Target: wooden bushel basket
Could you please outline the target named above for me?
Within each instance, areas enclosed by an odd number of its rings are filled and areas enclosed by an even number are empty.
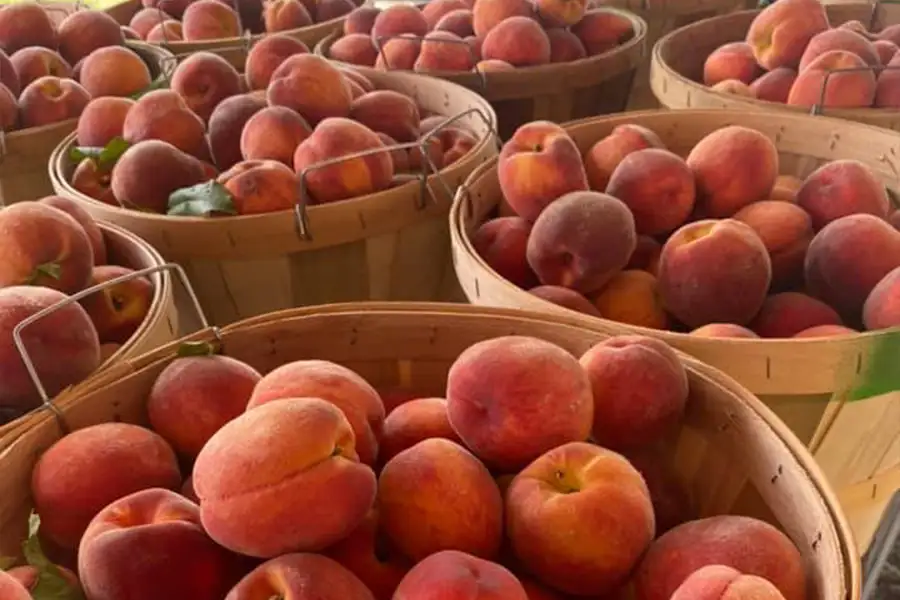
[[[641,62],[633,82],[628,103],[628,110],[641,110],[655,108],[660,106],[649,85],[650,59],[650,51],[661,38],[670,32],[689,24],[705,19],[734,12],[742,9],[755,7],[755,2],[746,0],[605,0],[601,3],[605,6],[612,6],[635,13],[645,21],[647,26],[646,46],[648,50],[646,57]]]
[[[860,592],[860,567],[851,534],[830,487],[803,446],[763,404],[729,378],[686,356],[691,392],[686,421],[671,454],[676,472],[702,515],[733,513],[751,515],[777,524],[791,537],[804,557],[809,578],[810,600],[858,600]],[[606,336],[583,328],[577,321],[532,313],[457,305],[389,303],[362,303],[286,311],[229,326],[218,335],[209,329],[190,338],[220,342],[225,354],[248,363],[264,373],[288,361],[313,358],[333,361],[353,369],[378,389],[405,389],[422,394],[443,395],[448,368],[465,347],[482,340],[514,333],[546,339],[578,355]],[[62,423],[70,430],[113,420],[146,424],[145,400],[156,377],[175,357],[178,344],[171,344],[152,353],[123,363],[58,399]],[[44,414],[0,454],[0,471],[4,473],[5,493],[0,496],[0,555],[18,555],[31,508],[30,485],[32,469],[39,455],[64,434],[53,414]]]
[[[615,10],[631,21],[634,33],[633,37],[620,46],[605,53],[572,62],[520,68],[511,71],[491,72],[429,72],[428,75],[456,83],[476,92],[491,103],[498,117],[498,130],[502,139],[508,139],[520,125],[535,120],[546,120],[559,123],[591,116],[619,112],[625,109],[635,72],[645,55],[647,26],[642,19],[629,12]],[[316,46],[315,53],[328,58],[331,45],[341,36],[339,32],[327,37]],[[371,68],[351,65],[368,75],[382,71]]]
[[[109,256],[109,264],[119,265],[130,268],[140,273],[146,273],[154,288],[150,308],[142,323],[130,338],[98,367],[97,374],[120,362],[148,352],[179,337],[179,323],[174,297],[171,273],[163,270],[164,261],[157,251],[146,242],[124,229],[107,223],[99,222]],[[0,438],[10,435],[26,426],[29,418],[36,413],[32,412],[0,426]],[[115,284],[111,281],[91,288],[71,297],[84,296]],[[43,396],[45,405],[51,402],[42,388],[39,373],[35,373],[39,395]],[[27,356],[22,356],[25,363],[31,364]]]
[[[436,173],[422,173],[406,183],[378,193],[339,202],[259,215],[208,218],[194,217],[173,217],[111,206],[82,195],[68,184],[74,165],[68,156],[75,136],[68,137],[58,146],[49,163],[55,192],[76,200],[98,220],[113,222],[149,241],[165,258],[183,265],[211,322],[221,325],[240,319],[291,307],[332,302],[367,300],[452,300],[460,298],[451,263],[447,216],[455,189],[481,163],[496,155],[495,116],[489,104],[474,93],[445,81],[407,74],[374,72],[368,74],[378,88],[397,90],[414,98],[421,107],[453,118],[451,125],[465,128],[474,134],[479,142],[465,157]]]
[[[53,187],[48,176],[47,161],[50,155],[63,139],[75,130],[78,118],[36,127],[23,129],[7,133],[0,132],[0,206],[7,205],[27,200],[34,200],[53,193]],[[162,48],[138,42],[128,42],[127,46],[141,56],[148,65],[153,80],[162,75],[167,76],[175,67],[171,54]]]
[[[847,391],[868,363],[872,351],[892,332],[871,332],[831,338],[749,340],[705,338],[626,325],[577,313],[540,299],[498,276],[482,259],[471,245],[471,235],[485,220],[495,214],[502,201],[494,160],[477,169],[458,192],[450,215],[456,273],[466,296],[475,304],[526,309],[568,315],[589,328],[606,333],[628,330],[658,338],[730,375],[764,401],[810,449],[836,489],[861,482],[900,465],[900,391],[860,401],[848,402]],[[742,112],[723,110],[686,110],[682,111],[646,111],[579,121],[566,127],[583,152],[622,123],[636,123],[655,131],[670,150],[683,156],[705,135],[724,126],[737,124],[763,132],[773,140],[780,153],[781,172],[804,176],[824,161],[852,158],[866,163],[892,189],[898,186],[892,158],[900,152],[900,135],[890,131],[834,119],[782,113]]]
[[[650,85],[659,102],[666,108],[727,108],[739,110],[756,110],[819,114],[864,123],[900,131],[900,110],[885,108],[826,109],[819,107],[807,108],[737,96],[712,90],[701,83],[704,61],[716,49],[726,43],[744,40],[752,20],[760,11],[755,10],[735,13],[702,21],[677,30],[662,38],[653,48],[651,60]],[[873,4],[857,2],[825,5],[831,26],[837,26],[850,20],[859,20],[873,30],[879,30],[887,25],[900,23],[900,4]]]

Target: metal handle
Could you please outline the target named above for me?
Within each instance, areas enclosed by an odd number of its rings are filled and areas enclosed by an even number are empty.
[[[25,346],[22,336],[23,330],[30,325],[66,306],[70,305],[92,294],[125,282],[164,271],[173,271],[177,274],[182,285],[187,293],[200,322],[204,329],[210,328],[207,318],[184,270],[180,265],[173,263],[158,265],[120,276],[82,290],[68,297],[25,318],[15,326],[12,333],[13,341],[31,380],[39,395],[43,406],[52,412],[64,432],[70,431],[62,414],[53,403],[40,379],[33,361]],[[220,339],[218,328],[213,328],[213,332],[217,339]]]
[[[827,90],[828,81],[831,75],[839,73],[856,72],[871,71],[877,75],[885,70],[900,70],[900,66],[879,66],[854,67],[837,69],[826,69],[824,78],[821,87],[819,97],[819,102],[811,107],[810,114],[813,116],[821,116],[824,109],[825,97]]]
[[[402,39],[406,40],[417,41],[421,44],[428,43],[444,43],[460,45],[465,45],[472,60],[473,68],[473,72],[478,76],[480,91],[483,95],[487,90],[487,79],[484,71],[478,68],[479,57],[475,54],[474,50],[470,44],[464,40],[432,39],[410,34],[399,34],[395,35],[390,35],[378,36],[373,40],[380,56],[384,62],[385,69],[389,71],[391,70],[387,57],[384,52],[385,42],[395,39]]]

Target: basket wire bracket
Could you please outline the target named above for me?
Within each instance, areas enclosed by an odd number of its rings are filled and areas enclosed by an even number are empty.
[[[818,102],[813,105],[810,110],[810,115],[815,116],[820,116],[824,115],[823,110],[825,109],[826,95],[828,82],[831,76],[835,74],[872,71],[876,76],[885,71],[896,71],[900,70],[900,66],[870,66],[861,67],[853,67],[834,69],[825,69],[825,73],[819,93]]]

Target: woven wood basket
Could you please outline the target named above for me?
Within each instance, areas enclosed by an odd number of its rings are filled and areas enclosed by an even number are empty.
[[[109,264],[121,265],[142,273],[146,272],[154,288],[150,309],[143,322],[130,339],[100,365],[98,373],[120,362],[140,355],[180,337],[177,311],[174,299],[171,272],[160,269],[165,263],[159,253],[146,242],[135,235],[117,226],[101,222],[98,224],[104,236],[109,258]],[[0,438],[20,430],[34,413],[34,412],[4,424],[0,425]],[[112,281],[89,289],[98,290],[109,286]],[[40,389],[46,403],[50,401]]]
[[[77,123],[77,118],[43,126],[19,130],[5,134],[0,130],[0,206],[36,199],[53,193],[53,187],[48,176],[47,167],[48,158],[61,141],[75,130]],[[137,42],[128,42],[128,46],[139,54],[146,62],[154,79],[164,72],[170,73],[175,67],[171,53],[161,48]]]
[[[900,391],[855,402],[848,401],[848,389],[869,362],[870,354],[887,335],[881,331],[831,338],[759,340],[702,338],[683,334],[634,327],[573,312],[529,294],[497,275],[475,252],[470,237],[478,226],[496,213],[501,197],[494,160],[477,169],[458,192],[450,216],[456,274],[468,299],[475,304],[526,309],[573,316],[589,328],[606,333],[627,329],[659,338],[725,372],[761,398],[811,450],[834,487],[839,488],[862,482],[881,472],[900,465],[900,437],[896,426],[900,419]],[[782,172],[804,176],[823,162],[847,157],[863,161],[893,189],[897,184],[893,158],[900,150],[900,136],[893,132],[835,119],[783,113],[743,112],[724,110],[688,110],[680,111],[646,111],[592,119],[570,124],[567,129],[583,151],[621,123],[637,123],[656,131],[669,149],[684,156],[705,135],[723,126],[738,124],[764,132],[774,141],[780,155]]]
[[[764,405],[726,376],[686,356],[692,393],[686,423],[671,454],[679,477],[691,494],[702,515],[729,513],[749,514],[777,524],[792,538],[805,558],[811,589],[810,600],[858,600],[860,592],[860,566],[849,529],[826,480],[802,445]],[[224,328],[218,338],[226,354],[245,361],[264,373],[288,361],[314,357],[337,362],[356,371],[378,389],[407,389],[418,393],[443,395],[448,368],[462,350],[477,341],[513,333],[546,339],[578,355],[606,336],[582,327],[577,321],[532,313],[457,305],[375,303],[328,306],[280,312]],[[145,401],[156,376],[176,356],[177,343],[121,364],[57,399],[65,426],[71,430],[111,420],[146,424]],[[39,455],[62,435],[58,418],[48,413],[36,418],[30,429],[6,447],[0,456],[7,492],[0,497],[0,554],[17,554],[32,503],[29,490],[31,471]],[[214,341],[217,332],[205,329],[191,338]]]
[[[471,130],[480,141],[468,155],[435,174],[417,176],[403,185],[375,194],[335,203],[261,215],[213,218],[172,217],[109,206],[78,193],[68,182],[74,167],[68,153],[75,140],[71,135],[60,144],[50,159],[51,176],[56,193],[75,199],[97,219],[115,223],[147,240],[167,259],[183,265],[211,322],[221,325],[255,315],[297,306],[356,300],[462,300],[452,271],[447,216],[455,189],[481,163],[496,155],[495,116],[489,104],[475,93],[445,81],[408,74],[375,72],[368,74],[378,88],[393,89],[412,96],[423,108],[458,118],[450,124]],[[242,56],[239,52],[230,57],[237,64]]]
[[[727,108],[743,110],[783,111],[798,113],[811,112],[806,108],[736,96],[712,90],[701,83],[703,64],[711,52],[725,43],[744,40],[752,20],[760,11],[740,12],[705,20],[679,29],[662,38],[652,49],[650,83],[653,92],[664,108]],[[900,4],[873,4],[856,2],[827,5],[826,9],[831,25],[836,26],[851,20],[859,20],[876,31],[888,25],[900,23]],[[900,111],[893,109],[871,108],[847,109],[822,109],[814,107],[814,113],[900,130]]]
[[[562,122],[625,110],[635,72],[645,55],[647,26],[643,20],[630,12],[616,10],[632,22],[635,36],[621,46],[602,54],[572,62],[521,68],[505,72],[442,72],[428,74],[456,83],[476,92],[488,100],[498,115],[500,137],[507,140],[520,125],[535,120]],[[322,40],[315,48],[317,54],[328,57],[331,45],[341,33],[335,33]],[[356,67],[366,74],[379,71],[364,67]]]

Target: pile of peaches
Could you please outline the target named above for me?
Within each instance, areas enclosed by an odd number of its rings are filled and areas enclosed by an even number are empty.
[[[13,331],[25,319],[87,288],[135,272],[130,268],[109,263],[116,258],[108,252],[102,230],[74,200],[51,195],[38,201],[18,203],[0,210],[0,321],[0,424],[37,406],[40,398],[14,342]],[[153,296],[153,284],[143,276],[104,288],[33,322],[22,329],[22,341],[46,392],[52,396],[87,377],[133,335],[143,322],[151,307]]]
[[[70,181],[75,190],[102,202],[131,209],[174,215],[202,216],[269,213],[293,208],[302,197],[299,174],[303,173],[307,203],[321,204],[367,195],[408,181],[410,175],[450,166],[478,143],[474,135],[456,124],[440,128],[445,117],[424,112],[411,97],[393,90],[377,89],[367,76],[310,53],[304,43],[282,34],[273,34],[256,43],[249,52],[244,75],[221,56],[208,52],[193,53],[175,68],[169,89],[154,90],[135,100],[124,98],[99,97],[87,105],[77,124],[77,147],[71,152],[77,163]],[[318,163],[365,152],[369,154],[313,169]],[[420,143],[412,148],[398,148],[402,143]]]
[[[483,223],[472,235],[473,248],[498,275],[544,299],[583,313],[646,328],[686,332],[703,337],[800,338],[831,336],[900,326],[900,215],[881,180],[862,162],[840,159],[821,165],[804,179],[779,174],[779,153],[771,140],[756,130],[734,125],[715,130],[693,146],[686,158],[669,151],[656,133],[638,124],[620,124],[583,154],[562,127],[546,121],[523,125],[503,147],[496,167],[504,201],[516,216],[502,216]]]
[[[420,6],[397,4],[383,10],[372,7],[362,7],[355,10],[344,23],[344,36],[335,41],[328,51],[331,58],[349,63],[393,70],[438,71],[507,71],[515,68],[569,62],[604,53],[634,37],[633,24],[620,14],[598,8],[587,11],[585,0],[436,0]]]
[[[728,43],[717,49],[706,59],[703,70],[703,83],[718,91],[773,102],[805,107],[821,106],[827,108],[900,108],[900,24],[888,26],[878,33],[871,33],[860,21],[849,21],[835,28],[831,27],[823,5],[817,0],[779,0],[760,12],[752,22],[745,41]],[[850,71],[834,72],[826,77],[827,72],[841,69],[855,69]]]
[[[680,429],[690,395],[688,376],[678,355],[662,341],[641,336],[619,336],[600,342],[578,357],[549,342],[526,336],[502,336],[477,343],[464,350],[449,368],[444,397],[420,397],[408,390],[377,390],[363,377],[342,365],[322,360],[301,360],[281,365],[264,375],[240,360],[219,354],[203,343],[188,343],[160,373],[147,394],[148,427],[110,422],[79,429],[60,439],[37,460],[30,486],[40,525],[29,547],[39,544],[47,556],[0,575],[0,595],[6,600],[26,600],[35,572],[83,590],[87,600],[258,600],[273,598],[331,600],[559,600],[578,597],[647,600],[807,600],[807,580],[801,552],[778,528],[754,518],[732,514],[698,518],[696,503],[677,476],[664,441]]]
[[[119,24],[104,12],[90,10],[80,10],[63,19],[57,26],[44,8],[34,2],[18,2],[0,7],[0,130],[6,132],[45,125],[78,117],[92,98],[104,96],[131,96],[151,86],[151,72],[141,57],[125,46],[125,38]]]
[[[254,33],[271,33],[293,30],[336,19],[350,13],[358,5],[352,0],[142,0],[143,8],[134,14],[125,30],[128,37],[153,43],[188,42],[208,41],[239,37],[246,31]]]

